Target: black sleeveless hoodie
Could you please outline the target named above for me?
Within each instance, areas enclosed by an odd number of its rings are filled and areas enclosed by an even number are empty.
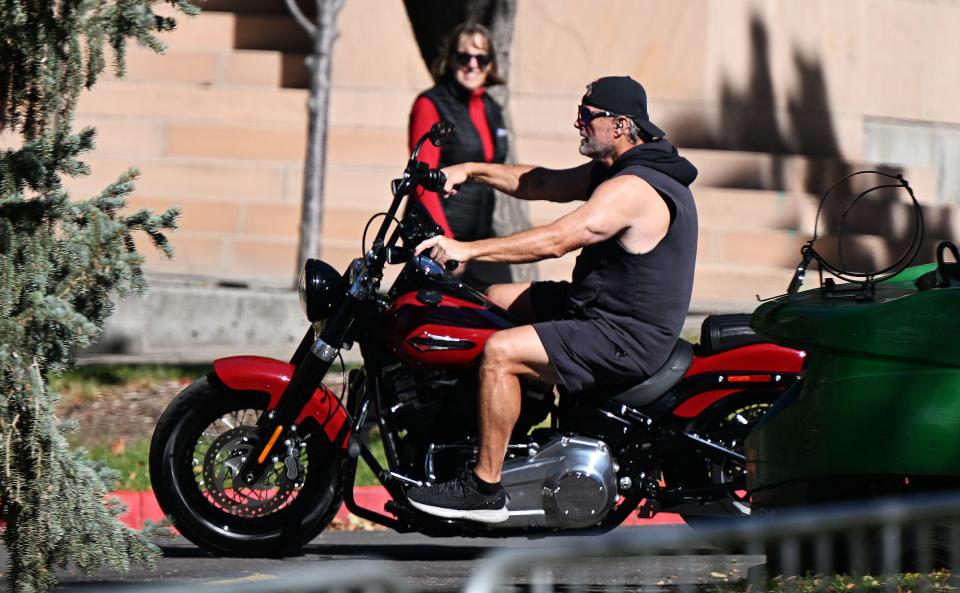
[[[583,248],[576,261],[568,306],[573,317],[595,320],[604,334],[631,356],[646,373],[651,374],[661,366],[677,340],[687,313],[692,291],[698,232],[698,223],[695,202],[689,187],[698,173],[691,163],[678,155],[675,147],[663,139],[640,145],[623,154],[609,169],[598,163],[593,170],[591,193],[603,181],[621,175],[635,175],[649,183],[662,197],[670,210],[671,222],[666,236],[650,251],[644,254],[634,254],[624,250],[618,236]]]

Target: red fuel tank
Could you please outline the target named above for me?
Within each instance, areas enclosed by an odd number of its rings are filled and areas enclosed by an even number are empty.
[[[481,302],[462,299],[433,290],[415,290],[403,294],[396,298],[386,314],[391,327],[387,329],[392,341],[390,345],[398,359],[407,364],[436,367],[463,367],[477,364],[486,342],[492,333],[515,325],[504,312],[487,301]]]

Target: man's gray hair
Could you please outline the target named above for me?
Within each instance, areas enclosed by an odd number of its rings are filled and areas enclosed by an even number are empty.
[[[627,124],[627,135],[630,142],[635,144],[638,140],[642,139],[646,143],[652,139],[649,134],[640,128],[636,122],[630,117],[626,118]]]

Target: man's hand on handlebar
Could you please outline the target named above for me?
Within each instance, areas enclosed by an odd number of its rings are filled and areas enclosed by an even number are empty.
[[[440,169],[446,176],[446,183],[440,195],[445,198],[449,198],[457,194],[460,185],[469,179],[465,164],[457,164]]]
[[[437,235],[420,243],[414,250],[415,255],[425,254],[446,267],[454,262],[464,263],[470,260],[471,255],[469,248],[469,243],[457,241],[448,237],[441,235]],[[463,265],[457,267],[462,270]]]

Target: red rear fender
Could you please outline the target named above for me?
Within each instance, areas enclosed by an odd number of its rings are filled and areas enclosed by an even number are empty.
[[[744,346],[710,356],[695,357],[685,377],[690,377],[705,373],[722,372],[751,372],[799,373],[803,364],[805,353],[800,351],[769,343],[761,343]]]
[[[269,409],[275,409],[294,371],[294,366],[286,362],[270,358],[254,356],[237,356],[215,360],[213,365],[215,374],[228,388],[239,391],[254,391],[267,393],[270,397]],[[308,418],[313,419],[321,426],[331,442],[340,442],[345,448],[349,430],[346,413],[333,392],[321,383],[297,420],[298,426]],[[340,435],[341,430],[346,431]]]
[[[741,347],[710,356],[695,358],[685,376],[685,380],[701,375],[722,374],[727,380],[720,389],[714,389],[701,392],[689,398],[673,411],[673,415],[684,418],[694,418],[718,401],[728,396],[742,391],[742,386],[765,386],[770,379],[777,374],[791,375],[800,374],[806,353],[770,343],[761,343]]]

